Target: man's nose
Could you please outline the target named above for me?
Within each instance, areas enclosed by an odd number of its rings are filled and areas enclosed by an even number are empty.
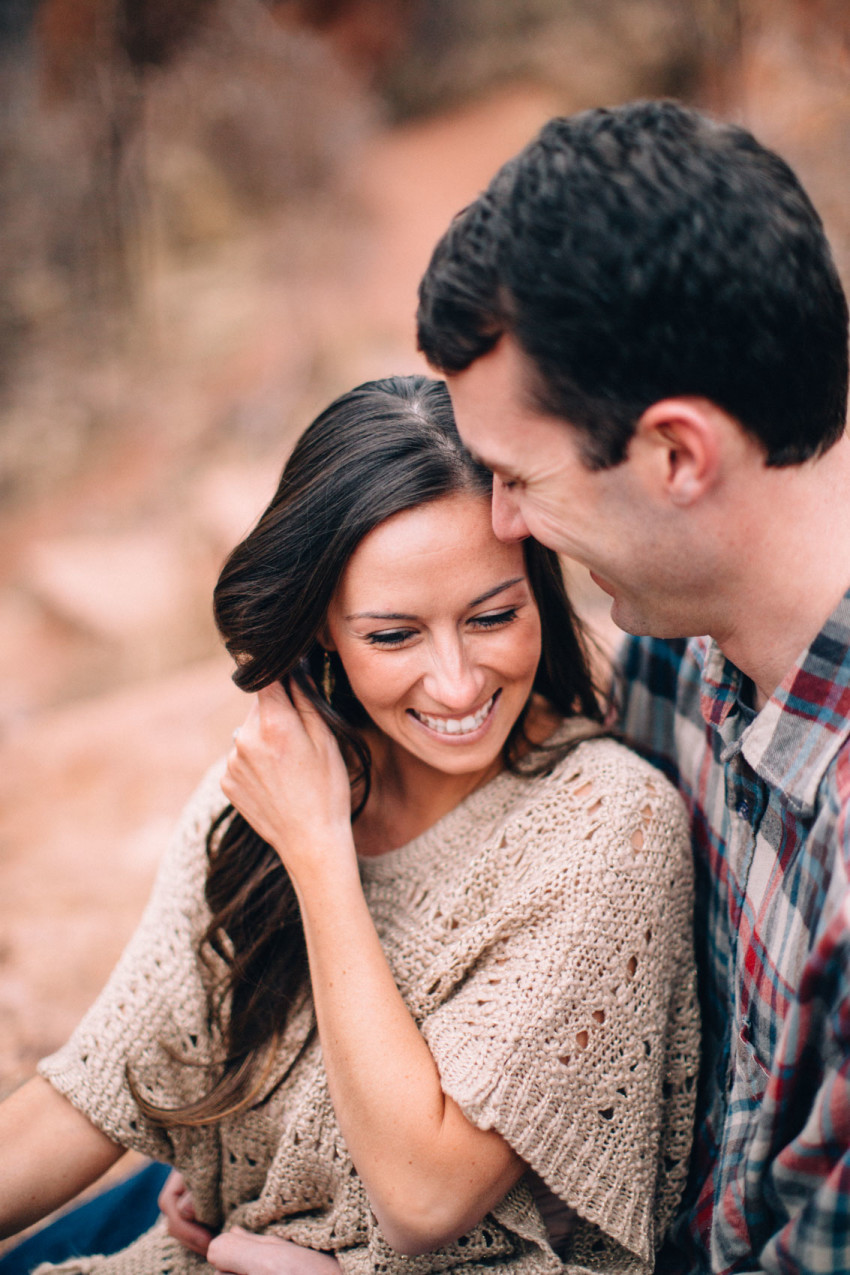
[[[494,532],[498,539],[505,542],[514,542],[528,537],[530,533],[520,510],[519,504],[512,490],[498,477],[494,475],[492,491],[492,508],[491,515]]]

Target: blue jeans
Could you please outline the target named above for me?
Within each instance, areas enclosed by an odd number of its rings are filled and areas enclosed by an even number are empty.
[[[125,1181],[62,1216],[0,1257],[0,1275],[27,1275],[42,1262],[61,1262],[76,1257],[98,1254],[112,1254],[124,1248],[151,1227],[159,1215],[157,1198],[170,1170],[169,1166],[154,1163],[134,1174]]]

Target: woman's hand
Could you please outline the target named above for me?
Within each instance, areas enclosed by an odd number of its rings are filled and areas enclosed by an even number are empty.
[[[271,1236],[251,1234],[237,1227],[212,1240],[207,1253],[207,1261],[224,1275],[340,1275],[340,1265],[332,1255],[300,1246],[290,1241]]]
[[[295,884],[331,857],[335,862],[341,852],[353,863],[355,851],[351,829],[351,801],[349,777],[335,738],[300,689],[290,682],[290,695],[278,682],[259,691],[246,721],[236,733],[221,786],[226,797],[262,838],[276,849]]]
[[[214,1233],[197,1222],[192,1196],[181,1174],[173,1170],[165,1182],[158,1198],[158,1205],[167,1222],[168,1233],[185,1247],[205,1258]]]

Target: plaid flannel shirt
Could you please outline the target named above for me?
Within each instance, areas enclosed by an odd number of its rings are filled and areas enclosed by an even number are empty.
[[[691,811],[696,869],[696,933],[704,1037],[694,1154],[683,1209],[657,1265],[658,1272],[850,1272],[850,738],[850,589],[825,625],[760,713],[747,706],[749,684],[709,638],[675,642],[629,638],[621,654],[621,721],[627,739],[676,781]]]

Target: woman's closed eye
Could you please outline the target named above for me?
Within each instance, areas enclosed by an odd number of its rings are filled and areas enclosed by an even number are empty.
[[[366,641],[371,645],[386,648],[391,648],[403,645],[407,640],[416,635],[416,630],[408,629],[394,629],[374,632],[365,635]]]
[[[469,623],[477,628],[486,630],[504,626],[514,621],[517,617],[518,608],[515,606],[495,612],[486,613],[473,617]]]

